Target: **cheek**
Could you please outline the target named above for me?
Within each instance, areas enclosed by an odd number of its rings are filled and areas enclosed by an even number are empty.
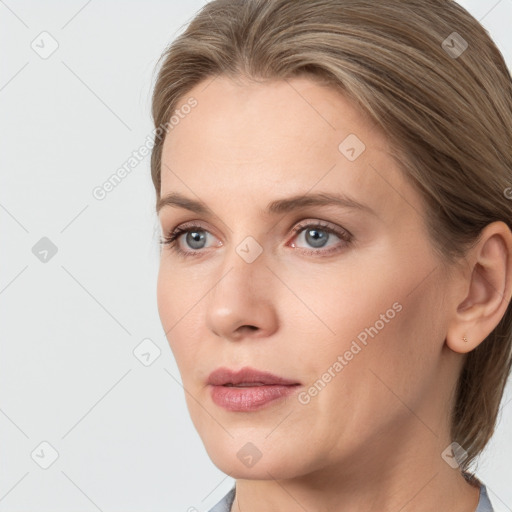
[[[212,285],[207,285],[200,278],[196,278],[188,272],[178,272],[174,266],[162,256],[157,279],[157,304],[160,321],[183,381],[187,387],[193,386],[196,378],[195,371],[203,362],[210,360],[205,352],[209,348],[204,344],[205,337],[205,324],[204,297],[205,293]]]
[[[187,324],[187,311],[191,309],[190,300],[187,296],[187,289],[182,281],[175,271],[173,272],[169,265],[166,261],[162,260],[159,271],[157,281],[157,301],[158,311],[161,323],[174,356],[179,366],[180,366],[186,354],[186,346],[192,346],[192,343],[184,343],[187,339],[191,342],[193,341],[190,336],[183,332]]]
[[[170,272],[166,271],[164,263],[162,261],[160,264],[157,280],[157,304],[160,320],[165,332],[167,332],[173,326],[173,318],[175,315],[175,295],[176,291],[170,277]]]
[[[410,409],[417,411],[421,410],[436,378],[440,354],[443,342],[442,325],[436,324],[436,299],[440,284],[433,281],[412,293],[406,284],[400,289],[399,283],[390,296],[375,313],[373,317],[367,317],[366,323],[352,339],[361,346],[361,350],[346,367],[344,376],[346,384],[350,391],[347,396],[351,396],[354,402],[350,405],[353,409],[356,424],[365,425],[371,430],[372,425],[394,421],[401,417],[407,418]],[[359,343],[359,339],[366,339],[366,344]],[[388,302],[398,307],[390,309]]]
[[[371,261],[361,263],[361,271],[349,272],[341,268],[336,278],[340,285],[332,286],[332,276],[315,275],[316,288],[303,282],[301,297],[318,315],[316,319],[307,311],[290,319],[289,329],[301,334],[295,341],[294,350],[303,366],[305,380],[320,389],[315,397],[316,406],[329,412],[326,416],[335,415],[349,407],[356,424],[366,424],[372,414],[379,410],[383,416],[401,406],[393,392],[414,403],[428,386],[428,380],[437,362],[437,351],[442,343],[441,326],[435,325],[441,284],[434,273],[418,287],[421,275],[428,275],[432,267],[428,261],[422,262],[416,259],[414,268],[405,262],[385,260],[382,256]],[[424,263],[425,270],[417,270]],[[336,404],[344,403],[341,410]]]
[[[419,411],[429,391],[434,374],[436,358],[431,357],[431,349],[425,346],[425,339],[418,336],[425,311],[417,300],[404,300],[400,301],[402,309],[388,315],[388,323],[379,323],[381,313],[385,315],[388,310],[388,301],[384,300],[381,307],[377,306],[373,314],[356,317],[346,314],[340,314],[335,328],[339,334],[335,337],[327,336],[310,346],[303,337],[298,359],[303,361],[307,382],[307,405],[301,405],[300,421],[296,424],[297,430],[308,431],[322,449],[320,455],[327,460],[331,457],[358,452],[363,444],[371,444],[383,434],[411,421],[411,410]]]
[[[166,253],[164,248],[164,253],[161,258],[157,280],[157,302],[160,319],[165,331],[174,330],[173,326],[178,327],[182,322],[186,322],[188,313],[200,299],[204,291],[201,287],[200,283],[194,282],[193,277],[189,272],[179,271]]]

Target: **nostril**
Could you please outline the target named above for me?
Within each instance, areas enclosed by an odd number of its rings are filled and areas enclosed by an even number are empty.
[[[246,329],[253,330],[257,330],[259,329],[255,326],[251,325],[245,325],[238,328],[241,330]]]

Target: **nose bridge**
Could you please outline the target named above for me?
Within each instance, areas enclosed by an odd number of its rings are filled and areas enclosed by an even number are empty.
[[[226,253],[216,283],[211,291],[208,301],[207,322],[211,330],[222,337],[230,338],[241,325],[254,326],[264,330],[269,330],[265,325],[266,321],[273,318],[271,302],[272,300],[271,289],[268,285],[268,280],[271,273],[266,266],[267,262],[263,248],[256,239],[251,236],[246,236],[241,242],[233,244]]]
[[[257,292],[258,284],[265,280],[264,276],[268,276],[269,271],[266,267],[266,259],[264,253],[263,247],[253,236],[246,236],[241,242],[233,243],[226,252],[222,267],[221,278],[216,287],[222,289],[226,288],[229,295],[239,295],[242,297],[247,296],[248,291],[253,298]]]

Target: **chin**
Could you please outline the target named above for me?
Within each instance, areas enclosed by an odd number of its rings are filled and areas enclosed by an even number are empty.
[[[300,447],[283,445],[283,441],[277,438],[271,442],[269,438],[265,439],[268,434],[268,430],[260,435],[247,436],[239,435],[232,438],[227,434],[221,440],[217,438],[203,439],[204,446],[214,465],[224,473],[236,479],[262,480],[294,478],[300,474],[306,472],[305,463],[301,464],[297,459],[297,453],[300,452]]]

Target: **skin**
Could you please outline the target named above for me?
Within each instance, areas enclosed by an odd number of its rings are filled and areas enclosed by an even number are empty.
[[[212,461],[221,470],[236,479],[237,494],[232,511],[380,511],[423,512],[437,510],[472,512],[477,508],[479,489],[468,484],[440,455],[450,445],[449,418],[455,385],[466,354],[484,340],[503,316],[512,294],[512,234],[504,222],[489,224],[461,266],[449,272],[434,251],[425,227],[426,210],[420,195],[405,178],[387,151],[386,137],[339,92],[305,77],[257,84],[218,77],[199,84],[186,96],[196,98],[199,104],[167,134],[163,148],[161,195],[177,191],[210,207],[216,216],[210,217],[170,205],[160,209],[159,218],[164,236],[187,221],[200,221],[207,237],[201,249],[183,234],[177,243],[184,250],[202,252],[201,256],[179,256],[167,244],[162,248],[157,290],[158,312],[180,372],[190,415]],[[222,365],[236,370],[247,365],[301,382],[296,394],[253,412],[229,412],[211,401],[207,380],[210,372]],[[334,206],[313,206],[277,215],[263,214],[268,202],[297,194],[311,194],[322,191],[344,193],[373,209],[374,213]],[[297,394],[308,390],[366,328],[374,325],[396,302],[402,307],[352,359],[306,405],[300,402]],[[308,228],[295,235],[291,229],[304,219],[310,224],[320,221],[349,232],[354,240],[349,244],[331,233],[324,247],[315,245]],[[350,134],[356,134],[367,148],[352,162],[337,147]],[[257,241],[263,252],[249,264],[235,250],[249,235]],[[250,441],[263,455],[251,468],[243,464],[236,453]]]

